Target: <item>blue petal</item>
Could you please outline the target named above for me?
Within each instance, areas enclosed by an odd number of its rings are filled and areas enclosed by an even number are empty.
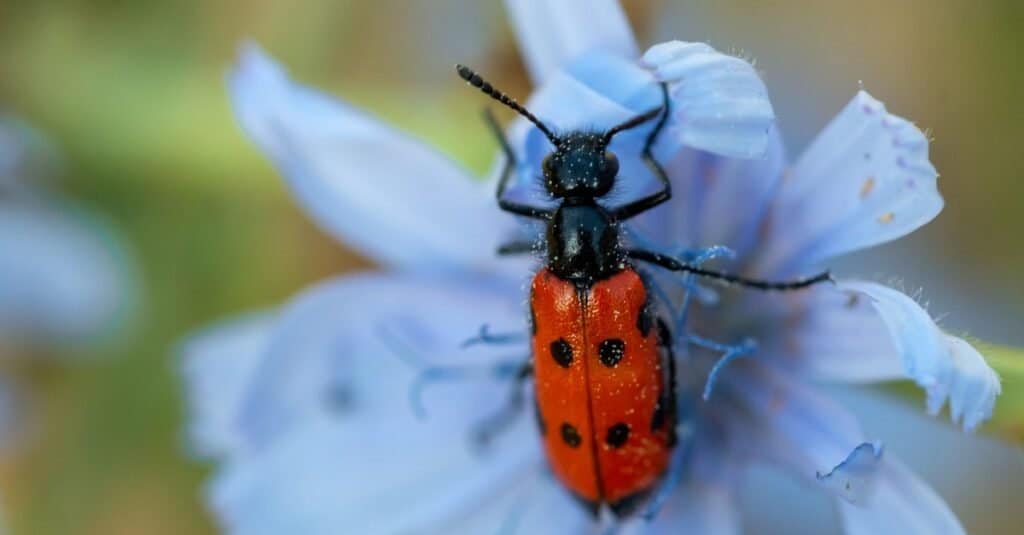
[[[966,533],[955,515],[937,494],[892,456],[887,454],[873,470],[873,491],[864,503],[851,503],[845,500],[837,500],[845,532],[849,535],[869,535],[888,534],[913,535],[958,535]]]
[[[292,533],[333,535],[339,533],[495,533],[444,528],[466,522],[491,526],[498,525],[516,513],[515,502],[506,495],[521,493],[540,470],[540,450],[527,422],[514,428],[491,456],[472,450],[448,422],[418,422],[410,419],[407,412],[393,411],[380,407],[365,407],[379,418],[354,420],[322,414],[301,424],[265,450],[233,458],[217,475],[210,489],[211,504],[225,532],[235,535],[252,535]],[[567,509],[568,514],[547,517],[550,528],[522,533],[566,533],[560,529],[578,515]],[[489,507],[495,503],[506,503],[504,510]],[[486,509],[492,513],[481,518]]]
[[[541,0],[506,0],[507,11],[523,57],[535,85],[541,85],[555,72],[580,55],[595,50],[628,58],[636,58],[638,50],[629,22],[617,0],[564,0],[556,2]]]
[[[817,479],[825,487],[849,503],[863,505],[873,494],[874,487],[878,479],[877,474],[883,452],[881,444],[866,442],[855,448],[846,459],[826,474],[818,474]]]
[[[749,159],[726,158],[691,149],[684,149],[664,163],[670,171],[673,187],[673,197],[668,203],[668,208],[642,215],[636,222],[644,236],[667,246],[694,248],[712,244],[725,246],[735,251],[737,259],[742,262],[758,244],[759,231],[765,220],[771,200],[776,191],[785,163],[785,151],[778,130],[772,127],[769,136],[768,150],[762,157]]]
[[[641,518],[626,522],[620,534],[625,535],[667,535],[683,533],[691,533],[705,535],[732,535],[742,533],[739,511],[733,491],[722,482],[698,482],[694,481],[677,490],[654,520],[649,523]]]
[[[830,472],[848,458],[850,452],[866,441],[855,417],[841,405],[794,378],[762,367],[756,370],[742,370],[738,368],[728,377],[733,389],[743,403],[746,411],[733,415],[729,422],[737,447],[755,457],[786,468],[800,479],[806,481],[816,481],[816,476]]]
[[[54,200],[48,202],[0,200],[0,336],[11,342],[37,343],[81,341],[82,338],[104,334],[117,324],[133,301],[134,279],[125,251],[115,239],[108,225],[97,216],[71,204]]]
[[[987,364],[982,356],[967,343],[942,332],[927,313],[911,298],[893,289],[871,282],[843,282],[840,288],[863,295],[874,307],[888,328],[895,351],[902,364],[905,377],[913,380],[927,392],[927,410],[933,415],[938,413],[949,398],[953,422],[962,422],[964,430],[972,430],[991,415],[995,401],[1001,390],[998,376]]]
[[[905,378],[903,365],[892,343],[887,326],[869,300],[856,292],[845,291],[833,285],[820,285],[794,295],[783,301],[776,296],[762,295],[749,295],[743,306],[753,310],[775,311],[775,326],[764,331],[772,334],[759,339],[767,362],[816,380],[861,383],[900,379]]]
[[[423,366],[472,365],[481,368],[514,358],[527,360],[528,348],[461,347],[463,341],[475,334],[482,323],[487,322],[495,332],[526,332],[525,315],[516,285],[499,286],[493,280],[459,277],[361,275],[344,277],[321,283],[303,292],[282,310],[261,359],[245,401],[241,425],[248,444],[258,448],[289,432],[293,427],[324,412],[343,413],[352,409],[352,418],[369,425],[380,411],[402,412],[415,421],[409,398],[410,389]],[[452,393],[456,385],[445,383],[426,390],[424,401],[429,423],[446,415],[459,415],[462,423],[488,414],[500,407],[504,397],[493,395],[503,383],[493,380],[468,380]],[[365,406],[374,410],[355,410]]]
[[[248,135],[270,156],[312,217],[327,231],[365,254],[387,265],[430,271],[478,269],[493,264],[496,245],[516,227],[512,218],[498,212],[491,191],[486,191],[461,168],[422,143],[392,129],[349,106],[289,80],[284,70],[254,45],[244,46],[238,63],[228,79],[236,115]]]
[[[246,397],[242,420],[246,441],[215,480],[211,497],[214,509],[229,533],[272,533],[403,532],[416,528],[455,525],[464,521],[483,526],[496,526],[518,513],[514,506],[530,495],[523,489],[537,473],[541,454],[531,419],[523,416],[484,453],[472,449],[469,440],[470,427],[501,408],[509,385],[488,375],[437,385],[426,392],[427,419],[417,418],[406,396],[418,378],[418,364],[487,367],[510,358],[528,359],[527,347],[462,347],[462,341],[476,333],[482,321],[487,321],[495,332],[526,331],[519,293],[486,279],[367,275],[336,279],[307,290],[280,312]],[[531,526],[551,518],[528,513],[518,521]],[[563,522],[579,521],[581,514],[563,514]]]
[[[186,398],[189,408],[189,432],[190,446],[196,454],[205,457],[226,456],[237,452],[244,443],[239,428],[240,411],[268,341],[276,316],[273,312],[250,314],[219,323],[193,335],[183,343],[181,351],[181,369],[186,388]]]
[[[943,202],[936,185],[937,172],[928,159],[928,140],[920,130],[904,119],[887,113],[883,104],[862,90],[822,132],[797,162],[784,181],[773,211],[770,232],[763,244],[766,255],[761,264],[766,272],[788,272],[818,263],[838,255],[869,247],[902,237],[930,221],[942,210]]]
[[[753,66],[744,60],[717,52],[706,44],[671,41],[651,47],[643,56],[643,62],[653,69],[657,80],[669,83],[672,96],[673,134],[688,146],[731,157],[749,158],[763,155],[767,147],[769,129],[774,123],[774,114],[764,85]]]

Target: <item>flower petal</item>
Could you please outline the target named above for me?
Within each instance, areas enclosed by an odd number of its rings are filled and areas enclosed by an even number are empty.
[[[742,370],[737,367],[735,372],[727,376],[729,391],[735,393],[749,412],[733,415],[729,423],[736,447],[750,455],[786,467],[804,481],[816,481],[819,475],[828,473],[848,459],[850,453],[866,441],[855,417],[838,403],[794,378],[765,368]]]
[[[564,0],[556,2],[541,0],[506,0],[505,4],[526,65],[535,85],[543,84],[549,76],[580,55],[596,50],[629,58],[636,58],[638,50],[629,22],[617,0]]]
[[[471,367],[487,371],[495,362],[526,362],[527,347],[459,346],[486,321],[494,332],[526,332],[525,319],[515,287],[497,287],[492,279],[364,275],[336,279],[309,289],[282,310],[246,398],[242,419],[248,447],[239,449],[212,488],[213,507],[231,533],[334,533],[342,525],[359,532],[404,532],[420,526],[440,526],[464,520],[490,525],[512,513],[501,510],[484,517],[481,509],[493,500],[517,501],[505,496],[541,458],[532,420],[525,413],[483,453],[470,447],[470,428],[502,407],[511,383],[491,373],[434,385],[425,392],[426,419],[416,417],[408,397],[420,375],[419,364]],[[396,505],[402,507],[402,515],[394,515]]]
[[[854,281],[841,283],[840,288],[863,295],[869,300],[887,326],[897,354],[902,362],[905,377],[913,380],[926,391],[928,411],[934,415],[940,411],[948,397],[953,421],[962,423],[965,430],[972,430],[991,415],[995,401],[1001,390],[998,376],[987,364],[982,356],[967,343],[942,332],[927,313],[914,300],[898,291],[876,283]]]
[[[683,149],[666,163],[673,183],[673,197],[668,203],[668,208],[642,215],[637,221],[643,235],[672,248],[697,248],[715,245],[725,246],[736,253],[736,258],[741,262],[757,244],[759,229],[766,216],[785,164],[785,151],[778,130],[772,127],[768,140],[768,150],[762,157],[747,159],[727,158],[692,149]]]
[[[265,451],[236,457],[216,477],[210,490],[211,503],[226,532],[238,535],[294,533],[331,535],[341,531],[357,533],[455,533],[437,529],[469,518],[492,526],[516,513],[510,503],[508,511],[497,511],[488,519],[471,516],[511,491],[522,487],[524,476],[539,466],[540,450],[529,429],[519,425],[506,435],[500,450],[483,453],[474,450],[453,431],[453,426],[410,420],[408,413],[371,410],[382,418],[359,421],[323,414],[304,422]],[[556,528],[546,533],[560,533]]]
[[[21,203],[0,200],[0,337],[25,343],[66,342],[103,333],[119,320],[131,301],[134,283],[124,251],[114,238],[108,226],[96,216],[68,203],[41,204],[33,201]]]
[[[238,415],[273,328],[276,314],[268,312],[250,314],[219,323],[193,335],[183,343],[181,351],[181,368],[187,391],[186,399],[189,405],[189,431],[190,445],[196,454],[205,457],[226,456],[237,451],[241,441],[238,425]]]
[[[957,535],[965,533],[959,521],[942,499],[928,485],[921,481],[897,459],[887,453],[874,472],[873,494],[864,505],[836,499],[846,534],[853,535],[874,535],[884,533],[894,533],[910,535]]]
[[[901,379],[905,377],[903,364],[891,340],[888,328],[870,301],[857,292],[847,291],[832,285],[820,285],[801,292],[796,292],[782,300],[776,295],[750,295],[744,307],[753,310],[773,311],[778,323],[766,330],[774,334],[761,340],[762,354],[771,356],[770,363],[817,380],[860,383]]]
[[[928,158],[928,139],[918,128],[904,119],[888,113],[881,103],[862,90],[819,135],[794,166],[784,181],[774,208],[768,235],[762,245],[766,253],[761,263],[764,272],[783,273],[798,270],[838,255],[869,247],[902,237],[930,221],[942,210],[943,202],[936,185],[937,173]]]
[[[300,202],[326,231],[370,257],[389,265],[429,271],[465,270],[494,263],[494,252],[501,239],[516,227],[512,218],[500,215],[490,192],[485,192],[463,169],[419,141],[390,128],[350,106],[290,80],[285,71],[254,44],[242,49],[239,61],[228,79],[236,114],[246,133],[268,154],[289,182]]]
[[[750,158],[763,155],[768,145],[768,133],[774,122],[774,114],[764,84],[751,64],[739,58],[720,53],[704,43],[692,43],[672,41],[653,46],[643,55],[643,62],[654,70],[656,80],[669,83],[672,96],[673,134],[688,146],[731,157]]]
[[[484,322],[495,332],[526,332],[525,316],[517,286],[510,284],[503,288],[490,279],[411,276],[360,275],[339,278],[316,285],[302,293],[282,310],[246,398],[241,420],[247,443],[259,448],[288,433],[290,428],[321,413],[350,412],[363,424],[372,426],[376,411],[405,412],[411,419],[410,386],[424,366],[476,366],[478,370],[513,358],[523,363],[528,357],[528,348],[482,346],[460,349],[461,343],[475,334]],[[490,377],[463,381],[455,393],[449,391],[455,386],[446,382],[426,389],[424,406],[429,416],[458,414],[462,421],[482,418],[500,408],[505,396],[495,396],[505,383]]]
[[[739,510],[733,492],[726,485],[719,483],[692,481],[676,491],[655,519],[649,522],[640,517],[626,522],[622,531],[623,535],[666,535],[682,533],[692,533],[706,535],[729,535],[742,533]]]
[[[847,502],[858,505],[862,505],[873,496],[874,488],[877,482],[879,466],[882,461],[883,450],[880,444],[867,442],[858,446],[850,453],[846,459],[826,474],[818,474],[817,479],[824,486]]]

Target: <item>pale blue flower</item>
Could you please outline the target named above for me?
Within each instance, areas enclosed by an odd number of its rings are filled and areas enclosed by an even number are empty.
[[[502,370],[528,356],[527,345],[459,347],[484,322],[495,332],[525,332],[524,285],[532,271],[521,262],[495,259],[494,250],[507,237],[535,232],[497,210],[493,197],[494,179],[482,185],[435,151],[338,101],[294,82],[255,46],[247,46],[229,80],[233,102],[246,133],[272,158],[304,206],[325,229],[387,268],[383,273],[343,276],[311,287],[280,309],[218,325],[190,339],[183,348],[194,448],[221,463],[209,490],[209,504],[228,533],[589,533],[593,523],[546,472],[533,422],[522,416],[484,452],[470,446],[469,429],[500,407],[510,386]],[[835,256],[902,237],[937,216],[942,204],[923,134],[861,91],[792,166],[788,166],[763,85],[750,65],[700,44],[673,42],[656,45],[642,55],[616,2],[509,0],[509,11],[536,89],[527,106],[547,123],[560,129],[610,126],[659,104],[657,81],[669,82],[673,114],[656,152],[673,180],[674,200],[631,225],[631,237],[673,254],[714,257],[721,267],[772,280],[813,272]],[[940,497],[860,428],[854,417],[819,389],[828,382],[866,383],[907,378],[925,387],[933,413],[949,399],[952,416],[970,430],[990,415],[999,380],[973,347],[942,332],[916,302],[879,283],[846,280],[793,294],[706,289],[690,279],[661,275],[657,288],[676,318],[683,406],[681,480],[653,521],[636,518],[619,527],[626,533],[737,533],[740,529],[736,494],[748,466],[765,462],[834,497],[847,533],[954,534],[964,530]],[[538,131],[519,119],[509,129],[510,142],[521,158],[514,195],[535,195],[535,177],[547,143]],[[644,131],[617,136],[612,147],[622,162],[620,198],[654,184],[637,158]],[[427,419],[417,418],[408,399],[423,367],[462,366],[477,372],[423,390]]]
[[[18,119],[0,114],[0,356],[11,357],[25,350],[33,352],[72,348],[110,332],[130,301],[132,285],[124,250],[103,218],[56,194],[45,181],[58,165],[55,151],[40,134]],[[14,442],[23,427],[20,420],[25,395],[17,382],[0,376],[0,443]]]
[[[55,193],[53,187],[45,183],[47,173],[57,166],[54,151],[40,134],[16,119],[0,116],[0,346],[17,344],[42,345],[81,343],[84,339],[108,332],[114,323],[122,317],[131,299],[132,279],[124,250],[104,218]]]

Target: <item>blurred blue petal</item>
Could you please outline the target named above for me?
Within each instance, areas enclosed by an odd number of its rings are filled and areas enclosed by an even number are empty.
[[[670,125],[672,135],[678,137],[688,146],[731,157],[749,158],[763,155],[767,147],[769,130],[774,122],[774,114],[764,84],[751,64],[739,58],[720,53],[705,44],[672,41],[653,46],[643,55],[643,63],[652,68],[658,81],[669,83],[673,99],[672,106],[673,121]]]
[[[942,209],[943,201],[937,190],[937,172],[928,159],[928,140],[920,130],[906,120],[886,112],[884,105],[862,90],[819,135],[796,163],[782,184],[764,246],[766,257],[761,260],[766,272],[788,272],[816,264],[835,256],[876,245],[902,237],[932,220]]]
[[[785,467],[801,481],[815,481],[818,474],[827,473],[844,461],[854,449],[865,442],[865,437],[855,417],[837,402],[794,377],[764,369],[760,369],[732,375],[732,389],[745,408],[746,415],[729,422],[740,441],[736,445],[752,456]]]
[[[273,327],[276,314],[268,312],[249,314],[213,325],[194,335],[184,342],[181,351],[181,366],[186,388],[189,407],[189,437],[192,450],[198,455],[205,457],[224,457],[237,451],[242,444],[238,417]]]
[[[264,450],[234,457],[215,479],[210,490],[211,501],[226,532],[235,535],[252,535],[292,533],[333,535],[339,533],[422,533],[472,515],[526,476],[538,464],[540,452],[536,438],[522,424],[511,430],[495,455],[481,455],[459,441],[451,426],[411,419],[409,411],[394,405],[372,409],[375,419],[351,422],[342,416],[320,414]],[[515,510],[501,511],[494,524]],[[563,533],[555,523],[547,533]],[[391,396],[401,398],[400,392],[388,391]],[[458,530],[438,533],[466,533]]]
[[[513,285],[503,287],[491,280],[466,277],[436,278],[421,275],[397,277],[370,274],[333,279],[308,289],[283,308],[266,345],[240,415],[246,443],[260,448],[324,412],[352,412],[353,425],[372,425],[382,411],[402,412],[413,418],[408,392],[414,379],[423,366],[469,364],[482,368],[504,358],[527,359],[528,348],[511,348],[501,352],[489,347],[459,348],[463,341],[474,335],[485,320],[495,332],[525,332],[525,317]],[[501,380],[473,381],[452,393],[450,384],[439,384],[426,390],[424,404],[434,426],[446,413],[461,425],[468,419],[480,418],[499,407],[504,397],[492,394],[501,390]]]
[[[913,380],[927,392],[927,410],[933,415],[938,413],[949,398],[953,422],[962,422],[964,430],[973,430],[977,425],[991,416],[995,401],[1001,390],[998,377],[977,351],[964,341],[943,333],[927,313],[911,298],[894,289],[872,282],[842,282],[841,288],[862,295],[872,304],[886,324],[898,356],[903,365],[905,377]]]
[[[423,531],[440,535],[459,533],[470,533],[510,535],[516,534],[587,535],[594,532],[593,518],[557,482],[546,466],[539,461],[520,472],[519,476],[508,482],[502,482],[500,492],[493,493],[485,503],[477,503],[473,509],[434,528]]]
[[[675,535],[681,533],[689,533],[705,535],[737,535],[743,532],[741,528],[740,516],[733,491],[723,484],[708,482],[691,482],[676,492],[655,519],[649,522],[641,518],[635,518],[625,523],[620,535]]]
[[[555,72],[582,54],[596,50],[628,58],[637,57],[638,49],[629,22],[618,2],[614,0],[563,0],[555,2],[544,0],[506,0],[505,5],[524,60],[535,85],[543,84]]]
[[[958,535],[966,533],[959,521],[940,496],[890,454],[886,454],[874,469],[873,486],[871,494],[864,504],[849,502],[841,499],[836,501],[846,535],[878,535],[883,534],[916,535]]]
[[[515,228],[513,218],[501,214],[494,205],[493,192],[483,188],[462,168],[426,145],[379,122],[351,106],[291,81],[284,70],[254,45],[245,46],[228,80],[237,117],[248,135],[273,160],[311,216],[338,239],[385,265],[427,271],[472,270],[495,265],[494,251],[504,237]]]
[[[46,203],[24,199],[20,202],[0,199],[0,339],[26,343],[73,342],[106,333],[122,318],[132,300],[133,280],[125,254],[104,222],[69,203],[55,201]]]
[[[877,443],[865,442],[854,449],[846,459],[826,474],[819,473],[817,477],[818,481],[832,492],[851,504],[862,505],[873,495],[874,487],[877,483],[879,466],[883,452],[882,446]]]
[[[759,230],[766,216],[786,162],[785,151],[778,129],[772,128],[769,133],[767,150],[761,157],[742,159],[720,157],[706,152],[690,149],[681,150],[668,162],[673,186],[673,198],[668,202],[669,208],[643,215],[638,220],[645,235],[659,242],[676,247],[698,248],[713,244],[727,247],[736,252],[737,258],[745,258],[754,247],[758,246]]]

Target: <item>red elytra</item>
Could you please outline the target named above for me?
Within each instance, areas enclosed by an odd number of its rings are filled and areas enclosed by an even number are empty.
[[[673,445],[670,432],[673,418],[665,414],[668,385],[666,358],[671,358],[659,343],[657,331],[646,316],[647,293],[640,276],[630,268],[583,289],[543,268],[533,279],[531,302],[535,331],[533,335],[533,361],[537,410],[544,445],[551,469],[563,484],[594,512],[604,503],[618,515],[626,514],[650,492],[667,469]]]

